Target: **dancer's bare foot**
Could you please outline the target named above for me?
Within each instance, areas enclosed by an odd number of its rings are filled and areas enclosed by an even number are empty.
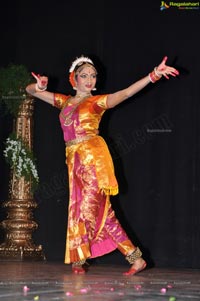
[[[72,273],[77,274],[85,274],[88,270],[89,263],[88,265],[87,261],[83,260],[80,260],[80,261],[72,263]]]
[[[145,260],[141,257],[139,258],[138,258],[127,272],[126,272],[122,274],[127,276],[131,275],[134,275],[145,269],[147,264],[146,264]]]
[[[72,270],[73,274],[85,274],[86,272],[86,271],[82,265],[72,265]]]

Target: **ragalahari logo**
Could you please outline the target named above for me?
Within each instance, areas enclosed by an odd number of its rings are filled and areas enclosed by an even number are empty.
[[[165,3],[167,2],[161,1],[160,11],[161,9],[161,11],[169,8],[170,6]]]
[[[172,2],[166,3],[165,1],[161,1],[160,9],[161,11],[171,8],[175,8],[181,10],[199,10],[200,6],[200,2]]]

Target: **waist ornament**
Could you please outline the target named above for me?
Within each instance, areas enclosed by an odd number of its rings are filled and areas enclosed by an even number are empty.
[[[87,135],[89,136],[84,136],[76,138],[77,139],[70,140],[66,142],[65,143],[66,147],[67,147],[78,144],[79,143],[86,141],[94,137],[97,137],[95,136],[90,135],[92,136]]]

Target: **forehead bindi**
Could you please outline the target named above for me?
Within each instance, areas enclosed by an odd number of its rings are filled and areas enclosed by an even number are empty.
[[[96,74],[96,72],[93,67],[87,67],[89,66],[85,67],[79,72],[80,76],[82,74],[86,74],[91,75],[92,74]]]

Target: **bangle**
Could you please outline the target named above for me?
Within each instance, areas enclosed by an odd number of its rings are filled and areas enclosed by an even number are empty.
[[[161,79],[162,75],[161,76],[157,74],[159,73],[156,73],[155,67],[154,70],[150,73],[149,74],[149,80],[153,83],[154,83],[159,80]]]
[[[157,66],[156,68],[155,66],[154,71],[157,77],[162,77],[162,74],[159,74],[157,71]]]
[[[46,90],[47,88],[47,86],[46,86],[43,88],[39,87],[37,83],[35,85],[35,90],[38,92],[42,92]]]

